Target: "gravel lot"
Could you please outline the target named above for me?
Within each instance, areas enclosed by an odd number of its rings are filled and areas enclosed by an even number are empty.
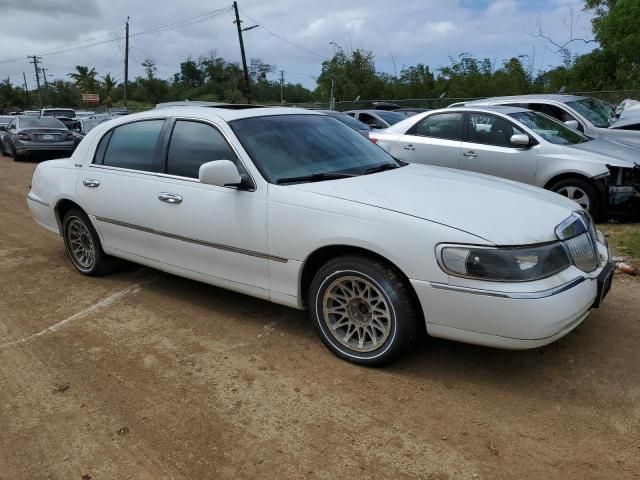
[[[522,352],[500,351],[432,339],[404,360],[384,369],[362,369],[334,358],[316,337],[306,314],[134,265],[109,277],[87,278],[77,273],[65,257],[61,240],[33,223],[24,200],[34,163],[16,163],[5,157],[0,158],[0,279],[0,479],[95,479],[314,478],[457,479],[640,478],[640,279],[618,275],[605,305],[569,336],[546,348]]]

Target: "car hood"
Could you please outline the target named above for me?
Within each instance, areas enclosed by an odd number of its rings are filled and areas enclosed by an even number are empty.
[[[295,189],[368,205],[435,222],[467,232],[497,245],[517,245],[541,243],[556,240],[555,227],[571,215],[578,205],[561,196],[542,189],[485,175],[431,166],[411,164],[398,169],[362,176],[337,180],[291,185]]]
[[[640,124],[640,102],[635,100],[627,99],[620,104],[616,110],[616,114],[617,118],[613,119],[609,128],[616,129],[630,126],[631,125]]]
[[[612,138],[597,138],[587,142],[566,146],[567,149],[583,153],[592,154],[585,158],[587,160],[599,160],[604,163],[612,166],[621,167],[633,168],[637,162],[640,162],[640,148],[636,145],[620,140]]]

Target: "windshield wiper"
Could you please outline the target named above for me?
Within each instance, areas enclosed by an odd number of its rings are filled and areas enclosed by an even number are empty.
[[[313,182],[353,177],[354,175],[350,174],[334,172],[324,172],[322,173],[315,173],[308,175],[293,177],[289,177],[278,179],[275,184],[282,184],[300,182]]]
[[[383,164],[365,169],[362,174],[364,175],[381,172],[383,171],[395,169],[401,167],[397,164],[393,163],[385,163]]]

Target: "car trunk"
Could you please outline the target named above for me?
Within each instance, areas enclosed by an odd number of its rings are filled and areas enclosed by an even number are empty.
[[[46,142],[46,143],[67,141],[66,137],[70,132],[66,130],[58,129],[52,129],[40,128],[42,129],[23,130],[19,133],[26,133],[33,141],[38,142]]]

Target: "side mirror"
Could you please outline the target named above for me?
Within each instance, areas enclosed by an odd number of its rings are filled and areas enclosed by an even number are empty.
[[[232,186],[241,187],[246,186],[247,181],[243,179],[235,164],[229,160],[215,160],[202,164],[199,169],[199,179],[201,183],[211,185],[224,187],[225,186]]]
[[[530,145],[531,141],[530,137],[528,135],[524,134],[515,134],[510,137],[510,141],[511,145],[525,147]]]
[[[576,130],[579,129],[579,125],[578,121],[574,120],[568,120],[564,122],[564,124],[571,128],[576,129]]]

